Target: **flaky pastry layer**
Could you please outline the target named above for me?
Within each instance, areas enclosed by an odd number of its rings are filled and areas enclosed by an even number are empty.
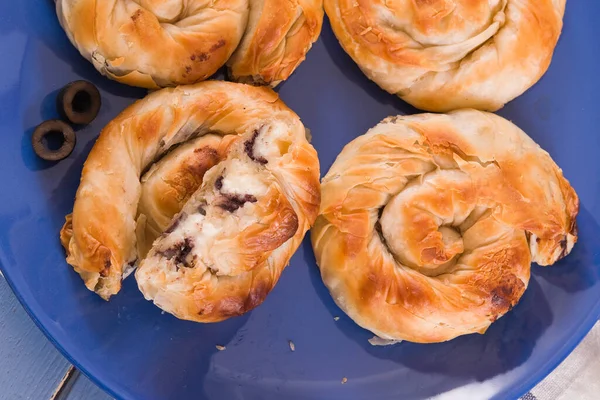
[[[135,277],[144,295],[165,310],[181,318],[205,322],[213,322],[244,313],[260,304],[272,288],[316,217],[320,201],[319,164],[315,149],[307,142],[305,128],[298,117],[270,89],[225,82],[208,81],[199,84],[157,91],[129,107],[104,128],[85,163],[73,210],[60,235],[67,254],[67,260],[83,278],[87,287],[106,299],[119,292],[124,274],[139,264]]]
[[[445,115],[427,114],[391,117],[348,144],[339,155],[322,182],[322,200],[320,214],[311,233],[313,246],[322,277],[337,304],[358,324],[384,339],[427,343],[445,341],[460,335],[484,331],[518,302],[529,282],[531,261],[548,266],[568,254],[577,240],[576,217],[579,205],[578,197],[550,156],[514,124],[496,115],[473,110],[462,110]]]
[[[565,0],[326,0],[324,5],[334,32],[342,46],[368,77],[389,93],[396,94],[419,109],[440,112],[466,108],[494,111],[521,94],[538,81],[548,68],[561,31]]]
[[[323,17],[322,0],[108,0],[56,0],[57,15],[62,26],[70,40],[85,58],[89,60],[105,76],[129,85],[155,89],[161,87],[195,83],[206,79],[227,63],[232,77],[235,81],[273,86],[286,79],[303,60],[320,33]]]

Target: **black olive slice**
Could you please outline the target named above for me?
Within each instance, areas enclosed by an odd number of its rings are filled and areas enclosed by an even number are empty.
[[[72,152],[76,143],[76,137],[72,128],[65,122],[58,120],[48,120],[37,126],[32,135],[32,143],[35,153],[41,158],[48,161],[59,161],[69,156]]]
[[[57,109],[62,118],[67,120],[74,124],[82,125],[91,123],[96,118],[101,106],[101,97],[99,92],[95,85],[87,81],[79,80],[70,83],[62,88],[57,97]]]

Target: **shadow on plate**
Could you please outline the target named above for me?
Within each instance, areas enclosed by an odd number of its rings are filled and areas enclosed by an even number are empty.
[[[24,164],[27,168],[33,171],[38,171],[47,169],[56,165],[61,161],[46,161],[36,156],[33,150],[31,139],[34,131],[37,125],[28,128],[23,134],[21,146],[21,153]],[[44,97],[38,110],[33,106],[25,112],[32,115],[37,115],[37,110],[40,116],[40,122],[52,119],[60,119],[56,107],[56,100],[59,90],[55,90]],[[72,126],[80,142],[82,139],[78,132],[85,128],[79,126]],[[77,146],[67,159],[75,157],[78,159],[81,157],[77,155]],[[91,148],[88,142],[85,151],[86,158]]]
[[[180,320],[169,314],[162,311],[144,298],[138,289],[135,280],[132,276],[125,281],[121,292],[107,303],[90,293],[74,306],[79,308],[77,321],[62,323],[85,324],[87,335],[86,342],[94,341],[98,346],[90,351],[89,358],[103,358],[102,365],[112,364],[112,368],[103,368],[100,374],[94,374],[101,381],[119,382],[127,387],[138,386],[151,387],[155,398],[190,398],[191,394],[197,395],[198,382],[202,382],[213,368],[213,357],[221,353],[216,345],[228,345],[234,341],[248,321],[251,313],[215,324],[201,324]],[[144,365],[148,368],[139,368],[133,381],[125,383],[120,379],[120,369],[128,365]],[[132,347],[148,349],[143,354],[129,351]],[[78,278],[73,274],[74,284],[82,285]],[[227,356],[227,347],[220,356]],[[193,376],[193,384],[189,382]]]
[[[110,80],[101,76],[95,69],[92,64],[83,58],[78,51],[70,42],[60,25],[55,10],[55,5],[54,1],[46,0],[23,0],[15,7],[20,7],[20,11],[19,15],[22,19],[21,23],[29,27],[28,34],[33,33],[34,37],[29,40],[38,40],[42,42],[60,59],[71,66],[74,73],[83,79],[94,82],[99,88],[114,95],[126,97],[141,97],[146,91],[143,89],[129,87]]]
[[[570,255],[563,259],[551,267],[538,267],[534,269],[536,276],[570,293],[578,292],[589,288],[597,284],[600,278],[600,253],[596,250],[600,248],[600,229],[593,216],[587,209],[581,207],[578,217],[578,232],[579,240],[573,249]],[[589,268],[593,266],[596,268]]]
[[[400,114],[407,115],[423,112],[405,102],[398,97],[389,93],[382,89],[375,83],[367,78],[356,64],[344,50],[333,32],[328,18],[326,16],[323,23],[322,33],[319,40],[322,41],[329,55],[340,71],[352,82],[360,87],[370,97],[383,105],[390,105],[400,111]]]
[[[536,278],[532,276],[527,290],[519,303],[513,310],[493,324],[484,335],[475,334],[459,337],[448,342],[436,344],[418,344],[406,342],[390,346],[372,346],[367,340],[375,335],[361,328],[345,315],[334,302],[321,279],[318,268],[315,264],[310,270],[311,279],[318,295],[332,316],[340,316],[337,326],[345,335],[356,342],[364,351],[377,358],[394,361],[400,365],[423,374],[439,374],[439,378],[431,381],[429,387],[421,387],[406,396],[427,397],[434,396],[475,381],[481,382],[508,372],[521,365],[529,358],[537,340],[551,324],[553,320],[552,311]],[[305,253],[313,252],[309,243],[305,243]]]

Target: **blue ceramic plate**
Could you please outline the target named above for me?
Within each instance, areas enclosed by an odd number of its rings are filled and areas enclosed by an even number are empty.
[[[177,320],[144,300],[133,279],[127,280],[121,293],[108,304],[87,290],[65,260],[57,237],[65,215],[71,211],[82,165],[101,127],[145,91],[117,84],[100,76],[71,46],[56,20],[52,1],[41,0],[0,1],[0,125],[3,142],[0,148],[0,182],[2,186],[0,213],[0,258],[6,278],[39,327],[72,362],[114,397],[126,399],[259,399],[263,400],[327,399],[409,399],[451,394],[464,398],[517,398],[543,378],[578,344],[600,315],[600,111],[600,82],[597,67],[600,63],[600,1],[569,1],[563,34],[549,72],[534,88],[502,110],[500,114],[514,121],[550,153],[581,196],[580,241],[570,256],[552,268],[533,267],[531,283],[519,305],[482,335],[469,335],[444,344],[426,345],[404,343],[390,347],[372,347],[367,341],[372,335],[355,325],[336,307],[320,279],[309,241],[305,240],[276,287],[262,306],[247,315],[216,324],[203,325]],[[322,36],[294,76],[279,89],[282,98],[310,128],[325,172],[344,145],[390,114],[415,113],[413,109],[367,80],[341,49],[326,22]],[[58,89],[69,81],[84,78],[99,86],[105,103],[93,124],[78,131],[78,146],[69,158],[57,164],[43,162],[34,155],[29,141],[34,127],[45,119],[55,118],[54,100]],[[296,352],[289,351],[288,340],[294,341]],[[217,351],[216,344],[226,346],[226,351]]]

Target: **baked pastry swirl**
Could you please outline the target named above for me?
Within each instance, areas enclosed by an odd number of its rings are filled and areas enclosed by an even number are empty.
[[[82,277],[87,287],[106,299],[120,290],[123,275],[137,264],[136,280],[145,297],[180,318],[205,322],[217,321],[246,312],[260,304],[273,287],[317,215],[320,199],[318,158],[314,149],[305,138],[305,129],[297,116],[282,103],[271,89],[232,83],[210,81],[199,84],[160,90],[130,106],[104,128],[85,163],[73,210],[61,232],[61,239],[67,252],[67,260]]]
[[[427,343],[445,341],[460,335],[484,331],[517,303],[528,285],[531,261],[548,266],[568,254],[577,240],[576,217],[578,210],[578,197],[549,155],[512,123],[492,114],[471,110],[463,110],[444,115],[427,114],[389,118],[346,146],[322,181],[322,202],[319,216],[311,233],[313,246],[323,280],[338,305],[358,324],[384,339]]]
[[[57,15],[70,40],[85,58],[92,62],[103,75],[128,85],[154,88],[194,83],[208,78],[227,62],[232,79],[239,81],[273,85],[288,78],[305,57],[312,44],[319,36],[323,18],[322,0],[215,0],[56,0]]]
[[[561,31],[566,0],[325,0],[324,4],[334,32],[343,47],[368,77],[389,93],[396,94],[419,109],[442,112],[463,108],[474,108],[493,112],[521,94],[538,81],[548,68]]]

